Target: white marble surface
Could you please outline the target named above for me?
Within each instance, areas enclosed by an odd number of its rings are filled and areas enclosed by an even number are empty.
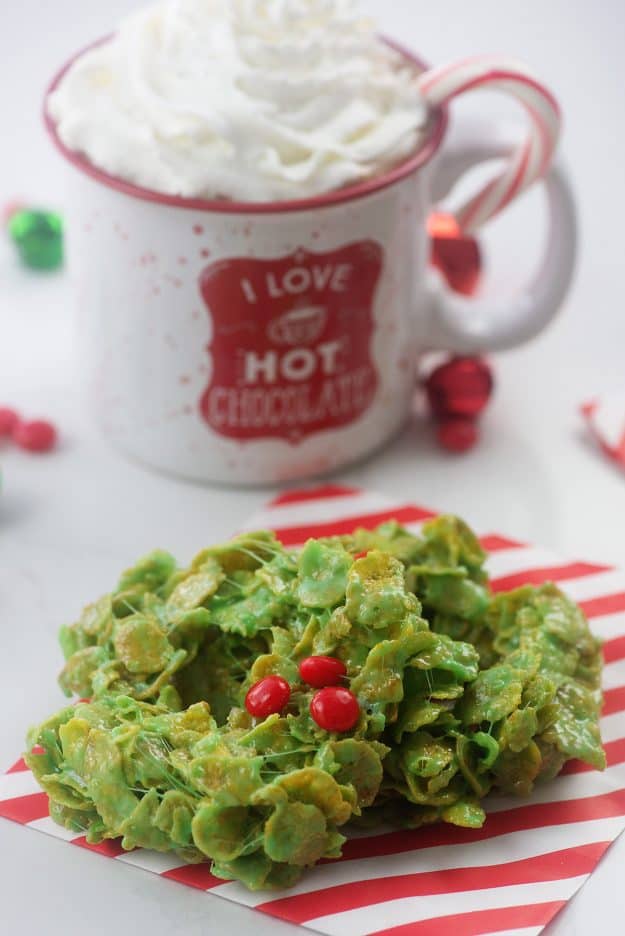
[[[504,50],[527,61],[554,87],[564,105],[567,121],[564,151],[579,192],[583,249],[576,284],[559,321],[539,342],[498,359],[499,391],[484,426],[483,446],[463,460],[444,457],[418,422],[377,458],[339,478],[462,513],[482,530],[496,530],[583,558],[624,563],[625,479],[603,461],[584,440],[576,408],[581,400],[623,379],[622,221],[625,138],[621,100],[625,71],[620,0],[525,2],[442,0],[428,4],[405,0],[369,0],[367,7],[385,22],[385,29],[436,62],[472,52]],[[0,400],[57,420],[64,441],[57,455],[39,459],[2,449],[3,494],[0,506],[0,688],[3,716],[0,726],[0,761],[9,764],[21,748],[24,726],[54,709],[61,700],[53,678],[60,662],[54,632],[89,598],[108,587],[121,566],[158,543],[186,558],[208,541],[228,534],[267,497],[262,491],[234,491],[189,485],[155,475],[121,459],[98,437],[83,406],[72,353],[71,279],[68,275],[32,276],[18,268],[7,245],[0,243]],[[224,932],[297,932],[294,928],[212,898],[1,822],[2,932],[111,933],[132,926],[154,934]],[[87,4],[78,0],[24,0],[3,10],[0,37],[0,109],[6,130],[0,149],[0,202],[19,196],[63,208],[62,166],[48,144],[38,121],[42,90],[52,71],[69,53],[109,29],[119,15],[137,5],[131,0]],[[621,933],[625,899],[621,884],[625,842],[615,845],[591,880],[549,930],[559,936],[581,936],[596,928],[606,936]],[[529,270],[537,252],[536,215],[542,211],[540,196],[534,194],[488,232],[493,288],[510,289]],[[490,113],[511,116],[504,101],[485,95],[458,108],[465,114],[490,106]]]

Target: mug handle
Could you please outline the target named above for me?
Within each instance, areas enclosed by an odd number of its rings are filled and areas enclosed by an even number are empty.
[[[499,133],[494,135],[492,125],[486,130],[478,125],[469,126],[443,153],[433,184],[434,201],[442,199],[459,178],[472,167],[492,159],[505,158],[504,170],[455,214],[460,228],[469,234],[494,216],[537,180],[543,180],[548,197],[549,231],[545,253],[537,276],[516,296],[502,300],[465,298],[444,288],[441,280],[433,292],[424,343],[428,348],[464,353],[506,350],[529,341],[542,331],[555,316],[565,297],[572,279],[577,252],[577,229],[575,204],[568,176],[561,165],[552,163],[560,129],[560,114],[556,102],[547,90],[532,78],[523,66],[500,63],[491,59],[473,59],[426,73],[421,78],[423,92],[433,105],[439,105],[471,88],[485,86],[506,91],[522,103],[530,116],[532,132],[519,147]]]

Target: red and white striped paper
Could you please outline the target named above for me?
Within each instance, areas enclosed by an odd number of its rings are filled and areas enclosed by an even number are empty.
[[[296,887],[286,892],[252,894],[236,883],[226,883],[212,876],[206,865],[181,866],[177,858],[140,849],[125,854],[116,841],[90,846],[85,839],[55,825],[48,815],[48,801],[21,759],[0,780],[0,815],[84,848],[326,934],[349,936],[392,933],[398,936],[476,936],[480,934],[537,934],[587,880],[601,857],[625,827],[625,573],[609,567],[579,562],[564,562],[547,550],[528,546],[497,535],[487,535],[481,541],[489,553],[488,567],[495,589],[508,589],[527,582],[555,581],[583,607],[596,634],[605,639],[605,703],[602,726],[609,767],[603,774],[571,762],[562,776],[538,789],[530,800],[491,798],[487,823],[482,830],[466,830],[442,824],[415,831],[383,831],[351,838],[340,860],[324,863],[307,873]],[[349,532],[357,526],[371,527],[394,517],[415,532],[432,512],[368,492],[343,487],[327,486],[310,491],[289,492],[274,501],[248,524],[248,528],[273,527],[286,545],[299,545],[309,537]]]
[[[593,438],[603,452],[623,469],[625,469],[625,398],[622,393],[605,394],[600,398],[584,403],[581,407],[581,412]]]

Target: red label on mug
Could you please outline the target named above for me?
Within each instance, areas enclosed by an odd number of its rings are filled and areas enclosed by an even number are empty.
[[[332,252],[318,254],[302,250],[281,259],[263,260],[244,258],[220,261],[208,267],[200,277],[200,289],[213,321],[211,381],[200,402],[200,414],[216,433],[240,440],[280,437],[295,443],[316,432],[348,425],[363,415],[372,403],[379,380],[370,352],[373,333],[373,302],[383,263],[383,249],[374,241],[363,241]]]

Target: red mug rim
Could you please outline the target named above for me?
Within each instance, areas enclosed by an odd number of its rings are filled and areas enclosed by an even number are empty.
[[[183,209],[228,214],[277,214],[323,208],[361,198],[382,190],[404,179],[431,160],[439,148],[444,137],[448,122],[448,112],[445,106],[434,109],[430,125],[427,142],[407,159],[381,175],[347,187],[320,195],[301,199],[267,202],[246,202],[183,197],[161,193],[118,178],[97,167],[82,154],[68,148],[59,137],[55,123],[48,112],[47,103],[48,97],[57,87],[73,63],[89,50],[109,41],[111,36],[107,35],[75,53],[54,76],[45,92],[43,115],[45,127],[57,149],[73,166],[100,183],[119,192],[141,200]],[[393,40],[383,37],[384,41],[420,70],[424,71],[429,67],[420,57]]]

